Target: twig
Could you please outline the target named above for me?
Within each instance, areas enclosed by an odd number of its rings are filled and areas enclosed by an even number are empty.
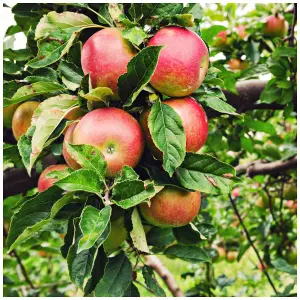
[[[29,277],[27,272],[21,260],[21,259],[15,250],[13,250],[8,254],[16,258],[17,261],[21,269],[23,275],[26,281],[31,288],[31,289],[35,289],[35,288],[32,282]],[[3,226],[3,234],[6,239],[8,235],[5,228]]]
[[[150,267],[154,269],[157,273],[163,280],[174,297],[184,297],[184,294],[180,289],[177,284],[173,275],[172,274],[155,255],[146,255],[145,258],[146,264]]]
[[[249,243],[255,252],[258,259],[262,266],[264,266],[264,263],[257,249],[254,244],[248,231],[240,215],[234,200],[232,198],[230,194],[229,193],[229,198],[233,208],[236,214],[243,229]],[[274,285],[266,268],[262,268],[263,273],[265,274],[271,286],[275,293],[276,295],[277,293],[277,291]]]
[[[294,14],[293,18],[293,22],[290,28],[290,34],[282,40],[284,41],[282,42],[289,41],[289,45],[290,47],[294,47],[295,36],[294,35],[295,27],[297,19],[297,5],[298,4],[294,3],[293,16]]]

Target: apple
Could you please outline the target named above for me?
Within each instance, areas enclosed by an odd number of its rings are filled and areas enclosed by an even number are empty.
[[[187,98],[176,99],[172,99],[163,101],[163,103],[172,107],[175,111],[181,118],[186,136],[186,152],[195,152],[199,151],[201,147],[205,144],[208,134],[208,122],[206,114],[204,110],[201,105],[197,103],[195,99],[191,97],[185,97]],[[149,130],[148,123],[148,117],[150,113],[150,109],[145,109],[142,113],[140,117],[140,123],[145,135],[146,142],[148,147],[153,154],[157,159],[162,159],[162,153],[155,145],[153,141]]]
[[[84,74],[90,74],[91,84],[93,88],[100,87],[107,87],[111,89],[116,97],[117,95],[117,88],[118,78],[127,71],[127,63],[135,56],[136,52],[135,48],[125,39],[122,36],[122,30],[115,28],[107,28],[102,30],[101,30],[91,36],[83,46],[81,56],[81,63]]]
[[[34,101],[29,101],[21,104],[15,111],[12,121],[12,128],[13,134],[16,140],[19,140],[20,137],[27,132],[28,128],[31,126],[31,120],[34,112],[37,107],[39,106],[40,102]]]
[[[147,46],[164,46],[160,53],[156,69],[150,81],[151,84],[156,90],[165,95],[173,97],[181,97],[189,95],[195,91],[200,86],[203,81],[207,71],[209,63],[209,56],[207,48],[202,39],[194,32],[186,28],[175,26],[170,26],[160,29],[150,40]]]
[[[259,263],[258,266],[259,270],[263,272],[266,268],[267,270],[267,265],[265,263],[261,264],[263,263]]]
[[[9,128],[13,127],[12,126],[12,122],[13,116],[17,108],[19,107],[20,103],[15,103],[17,104],[12,104],[8,106],[4,107],[3,108],[3,123],[4,127]]]
[[[140,160],[144,149],[144,138],[142,130],[137,121],[128,113],[121,109],[110,107],[108,108],[99,108],[88,113],[75,125],[69,128],[65,136],[65,141],[69,141],[69,143],[77,145],[83,144],[92,145],[98,148],[103,155],[107,163],[107,177],[113,177],[126,165],[134,168]],[[71,168],[76,169],[80,167],[69,155],[65,146],[63,152],[64,158]]]
[[[52,165],[46,168],[41,174],[38,181],[38,191],[41,192],[45,191],[46,190],[52,186],[58,180],[53,178],[48,178],[46,177],[48,173],[49,173],[52,171],[60,171],[65,169],[69,167],[68,165],[64,164],[59,164],[57,165]]]
[[[165,186],[160,192],[150,199],[150,205],[147,203],[143,203],[139,205],[140,211],[145,220],[151,224],[155,226],[162,227],[180,227],[186,225],[194,219],[198,213],[200,208],[201,202],[201,197],[199,191],[191,192],[186,191],[177,187],[169,186]]]
[[[295,183],[291,182],[287,182],[284,186],[283,194],[283,198],[288,200],[293,199],[297,199],[297,187]]]
[[[245,25],[238,25],[236,28],[237,33],[240,38],[243,39],[248,36],[248,33],[244,30],[246,29]]]
[[[238,187],[237,187],[233,189],[231,193],[232,198],[234,199],[239,196],[240,196],[240,191]]]
[[[293,214],[296,214],[297,212],[297,202],[296,202],[293,200],[288,200],[285,202],[285,206],[291,210],[289,211]]]
[[[124,216],[122,216],[117,219],[112,221],[111,222],[111,229],[110,233],[108,237],[105,241],[103,245],[106,252],[110,254],[117,250],[127,237],[127,231],[124,225]]]
[[[231,70],[243,70],[247,68],[248,68],[249,65],[248,62],[240,60],[241,59],[231,58],[228,63]]]
[[[272,37],[272,38],[279,37],[284,37],[286,34],[288,29],[288,25],[284,18],[284,17],[277,15],[272,15],[268,17],[266,22],[264,32],[265,36]]]
[[[297,264],[297,250],[293,247],[291,247],[291,248],[287,250],[284,256],[285,260],[290,264],[293,265]]]
[[[232,262],[236,260],[238,256],[238,252],[233,250],[231,250],[227,252],[226,257],[228,262]]]
[[[215,46],[220,47],[218,46],[223,46],[227,44],[227,31],[222,31],[220,32],[216,35],[216,37]]]
[[[225,248],[221,246],[217,246],[218,256],[218,260],[216,261],[220,261],[226,258],[226,252]]]
[[[264,190],[261,195],[257,200],[256,202],[256,206],[260,207],[261,208],[265,208],[265,209],[269,208],[270,203],[269,202],[269,198],[266,192]],[[271,203],[273,207],[275,203],[275,199],[273,198],[271,198]]]

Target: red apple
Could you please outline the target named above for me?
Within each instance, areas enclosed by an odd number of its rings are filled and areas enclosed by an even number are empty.
[[[172,99],[163,101],[163,103],[172,107],[175,111],[181,118],[186,135],[186,152],[195,152],[199,151],[201,147],[205,144],[208,134],[208,123],[206,114],[204,110],[201,105],[197,103],[195,99],[191,97],[185,97],[187,98],[176,99]],[[145,109],[141,115],[140,119],[140,123],[142,127],[145,134],[146,142],[148,147],[156,158],[161,159],[162,155],[161,151],[157,148],[153,142],[148,126],[148,117],[150,113],[150,109]]]
[[[244,61],[239,60],[241,59],[231,58],[228,63],[231,70],[243,70],[247,68],[248,68],[249,65],[248,62]]]
[[[28,129],[31,125],[31,120],[34,112],[37,107],[39,106],[40,102],[34,101],[29,101],[21,104],[16,110],[13,116],[12,123],[12,128],[13,134],[16,140],[19,140],[20,137],[27,132]]]
[[[58,180],[53,178],[48,178],[46,177],[48,173],[49,173],[52,171],[60,171],[65,169],[69,167],[68,165],[64,164],[59,164],[57,165],[53,165],[46,168],[41,174],[38,181],[38,191],[41,192],[45,191],[46,190],[52,186]]]
[[[171,26],[160,29],[150,40],[147,46],[156,46],[160,45],[165,46],[160,53],[157,66],[150,82],[153,87],[160,92],[168,96],[181,97],[186,96],[194,92],[201,84],[206,74],[209,63],[209,56],[207,48],[204,42],[197,34],[190,30],[182,27],[172,26]]]
[[[128,113],[123,110],[111,107],[109,108],[99,108],[88,113],[73,127],[68,130],[65,136],[65,140],[67,140],[71,143],[76,145],[83,144],[93,145],[101,151],[107,163],[107,177],[113,177],[126,165],[134,168],[138,163],[143,153],[144,145],[144,137],[141,128],[136,120]],[[69,159],[66,149],[64,149],[64,156],[70,167],[75,169],[78,168]]]
[[[272,15],[268,17],[265,26],[264,33],[266,36],[274,38],[275,37],[282,37],[286,35],[288,29],[288,25],[284,18],[285,17],[280,16]]]
[[[248,33],[244,30],[246,29],[245,25],[238,25],[236,28],[237,33],[240,38],[243,39],[248,36]]]
[[[227,41],[227,31],[222,31],[220,32],[216,35],[215,47],[216,45],[217,47],[226,45]]]
[[[140,210],[142,215],[150,224],[161,227],[178,227],[186,225],[194,219],[198,213],[200,208],[201,202],[201,197],[199,191],[193,192],[189,192],[179,188],[167,186],[157,194],[150,200],[150,206],[146,203],[139,204]]]
[[[117,96],[117,85],[119,76],[127,72],[127,63],[133,58],[136,53],[136,51],[132,45],[128,41],[122,37],[122,33],[120,29],[114,28],[107,28],[97,32],[89,38],[82,48],[81,58],[81,62],[84,74],[90,74],[91,82],[93,88],[100,87],[109,87]]]
[[[237,187],[233,189],[231,193],[232,198],[234,199],[239,196],[240,196],[240,192],[238,187]]]
[[[228,262],[232,262],[236,260],[238,256],[238,252],[233,250],[229,250],[231,251],[228,251],[226,257]]]

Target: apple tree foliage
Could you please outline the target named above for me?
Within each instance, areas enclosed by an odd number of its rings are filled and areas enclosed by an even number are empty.
[[[191,263],[190,271],[180,276],[193,278],[194,286],[184,292],[188,296],[213,296],[217,287],[224,290],[235,282],[224,275],[215,278],[213,270],[222,258],[218,249],[223,248],[228,261],[228,252],[235,252],[239,261],[249,251],[250,245],[229,201],[229,194],[237,207],[251,238],[259,252],[271,277],[289,276],[294,280],[296,272],[288,256],[295,247],[295,213],[285,205],[288,200],[297,200],[291,190],[295,187],[296,173],[294,169],[274,174],[254,174],[253,178],[237,176],[235,167],[254,160],[261,163],[284,162],[296,156],[296,60],[297,52],[295,44],[281,38],[269,38],[263,35],[266,17],[276,11],[285,17],[291,29],[293,25],[293,14],[286,5],[268,5],[256,4],[256,9],[241,16],[237,13],[244,7],[236,4],[216,5],[217,9],[196,4],[57,4],[17,4],[11,8],[17,24],[7,28],[6,37],[13,39],[15,34],[23,32],[27,40],[26,48],[14,50],[8,44],[4,44],[3,61],[4,78],[3,91],[4,106],[34,100],[42,102],[34,114],[31,126],[16,144],[4,143],[4,166],[26,169],[29,176],[36,172],[41,172],[44,159],[50,156],[57,162],[63,162],[62,151],[63,131],[72,122],[63,118],[71,111],[80,106],[86,112],[103,105],[117,106],[138,117],[145,104],[151,106],[154,114],[165,96],[158,93],[148,84],[155,70],[161,47],[146,47],[147,41],[161,27],[173,24],[190,28],[202,37],[210,51],[211,62],[203,84],[192,95],[205,109],[209,118],[209,137],[200,154],[186,153],[184,143],[178,143],[178,147],[170,147],[162,162],[156,160],[146,151],[136,170],[125,167],[115,179],[105,179],[106,163],[97,149],[91,146],[68,145],[68,150],[83,168],[52,173],[47,176],[58,179],[54,186],[41,193],[31,190],[4,200],[4,221],[10,226],[5,246],[5,291],[9,296],[18,293],[18,276],[12,272],[16,264],[7,254],[18,252],[25,259],[31,251],[61,254],[66,261],[69,277],[63,278],[73,283],[86,296],[140,296],[139,286],[132,274],[137,271],[139,280],[144,282],[148,292],[157,296],[164,296],[169,292],[162,289],[152,268],[145,264],[145,255],[156,254]],[[88,75],[84,76],[80,61],[82,45],[94,32],[106,27],[123,27],[122,35],[139,51],[128,64],[127,72],[118,79],[118,90],[121,102],[110,102],[111,91],[106,88],[91,89]],[[199,190],[202,195],[201,210],[192,223],[183,227],[166,229],[150,226],[140,216],[137,205],[150,199],[165,186],[174,185],[187,190]],[[126,241],[113,253],[107,253],[103,245],[111,230],[111,212],[114,205],[125,209]],[[245,97],[237,104],[230,101],[230,97],[239,97],[238,85],[264,76],[268,79],[254,106],[248,105]],[[45,282],[39,282],[39,278],[32,278],[37,290],[32,289],[31,294],[50,295],[38,285],[54,281],[41,270]],[[229,59],[241,59],[247,63],[247,69],[231,71],[228,65]],[[277,285],[277,295],[289,295],[294,287],[294,283]],[[242,39],[234,28],[241,24],[245,25],[246,36]],[[27,264],[29,275],[35,274],[36,263],[32,260]],[[226,30],[226,42],[218,46],[218,34]],[[178,118],[175,111],[166,109],[164,118]],[[170,126],[164,139],[171,142],[174,138]],[[64,241],[53,237],[54,233],[64,234]],[[54,268],[55,278],[60,278],[60,268]],[[245,294],[251,295],[253,289],[250,283]],[[53,238],[51,247],[42,246]],[[184,136],[183,127],[178,136]]]

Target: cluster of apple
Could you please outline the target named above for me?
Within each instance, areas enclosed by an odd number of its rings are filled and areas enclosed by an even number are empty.
[[[198,152],[206,141],[208,133],[208,123],[205,111],[190,95],[200,86],[206,74],[209,63],[209,57],[207,47],[201,38],[191,30],[176,26],[161,28],[150,40],[147,46],[164,46],[160,53],[157,66],[150,82],[151,86],[161,93],[172,98],[162,102],[174,109],[181,119],[186,136],[186,152]],[[136,167],[142,156],[145,144],[156,159],[162,160],[162,153],[153,142],[148,126],[148,118],[150,110],[145,103],[145,108],[140,117],[139,121],[126,111],[115,107],[98,108],[91,111],[69,126],[65,134],[63,146],[63,155],[67,164],[51,166],[44,170],[40,177],[38,185],[39,191],[43,191],[53,185],[54,179],[47,178],[46,174],[53,170],[59,170],[69,167],[76,169],[81,167],[67,151],[66,142],[73,144],[86,144],[95,146],[100,150],[107,163],[107,178],[113,178],[125,166]],[[100,31],[91,36],[83,46],[81,57],[82,68],[85,74],[89,74],[92,87],[109,87],[113,92],[114,100],[119,99],[117,85],[119,76],[126,72],[128,63],[136,54],[135,48],[126,40],[122,36],[121,29],[115,28],[108,28]],[[163,188],[156,196],[151,199],[151,205],[144,203],[140,205],[140,210],[144,218],[153,225],[165,227],[186,225],[195,218],[200,208],[201,198],[199,191],[191,192],[175,187],[168,187]]]
[[[280,37],[284,37],[286,34],[288,29],[288,25],[286,21],[282,16],[276,14],[268,17],[265,24],[264,29],[264,36],[271,38]],[[229,68],[234,71],[247,69],[249,67],[249,63],[238,58],[231,58],[228,62]],[[229,31],[222,31],[217,34],[215,44],[216,47],[225,47],[228,43],[228,37]],[[248,35],[246,25],[240,24],[234,29],[240,39],[245,39]]]

